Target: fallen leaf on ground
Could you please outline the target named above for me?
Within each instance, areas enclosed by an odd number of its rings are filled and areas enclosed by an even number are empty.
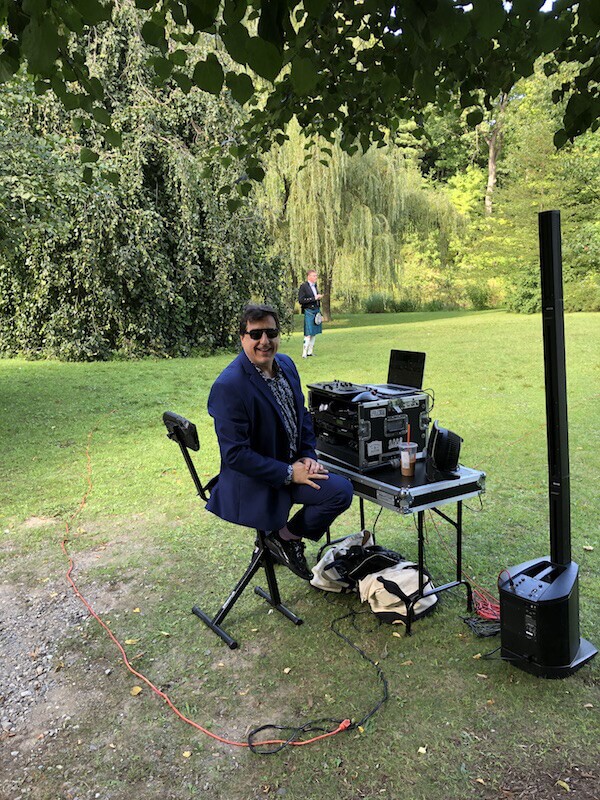
[[[474,781],[482,785],[485,785],[485,781],[481,778],[478,778]]]
[[[286,674],[289,674],[291,671],[291,667],[287,667],[282,671]]]
[[[130,691],[131,696],[135,696],[140,695],[138,694],[142,692],[142,687],[138,686],[134,686]]]
[[[133,613],[140,613],[141,611],[142,610],[138,607],[137,607],[133,609]]]
[[[182,754],[184,758],[189,758],[191,755],[191,751],[184,751]]]
[[[421,754],[426,754],[427,752],[427,748],[423,746],[420,746],[418,749],[418,753]]]
[[[476,653],[472,658],[476,660],[481,659],[482,655],[481,653]]]
[[[401,666],[409,666],[413,665],[414,662],[411,660],[409,659],[401,663]]]
[[[594,708],[593,704],[591,703],[585,703],[583,707],[587,709],[590,708]]]
[[[590,552],[594,551],[594,547],[589,545],[584,545],[583,548],[583,550]]]
[[[170,637],[172,635],[169,632],[165,631],[160,631],[161,634],[166,637]]]
[[[126,639],[124,643],[127,645],[132,645],[137,643],[141,640],[139,638],[136,638],[132,639]]]
[[[477,677],[484,679],[487,679],[489,675],[481,673],[477,673]]]
[[[557,785],[564,789],[565,791],[570,792],[571,790],[569,785],[564,781],[559,779],[560,780],[557,780],[555,785]]]

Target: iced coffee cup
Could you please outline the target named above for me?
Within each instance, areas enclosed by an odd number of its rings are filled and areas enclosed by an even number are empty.
[[[402,442],[400,446],[401,475],[409,477],[414,475],[417,450],[417,443],[413,442]]]

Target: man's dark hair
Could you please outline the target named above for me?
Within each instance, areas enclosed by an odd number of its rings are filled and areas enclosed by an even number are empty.
[[[273,307],[266,305],[262,305],[250,304],[245,307],[240,318],[239,329],[240,336],[245,334],[248,322],[257,322],[262,320],[271,315],[275,321],[276,328],[280,330],[280,322],[278,313]]]

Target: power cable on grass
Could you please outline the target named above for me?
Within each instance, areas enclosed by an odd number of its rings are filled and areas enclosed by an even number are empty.
[[[230,746],[247,748],[257,755],[267,755],[279,752],[287,746],[304,746],[333,736],[343,731],[355,729],[361,730],[364,725],[388,698],[387,681],[378,665],[344,635],[334,628],[335,623],[352,616],[356,616],[357,612],[353,611],[333,621],[330,626],[334,633],[345,641],[365,659],[376,668],[378,675],[383,684],[383,696],[368,713],[358,722],[353,722],[349,719],[339,720],[327,718],[308,722],[301,726],[288,726],[264,725],[250,732],[248,740],[244,742],[233,740],[217,735],[183,714],[171,700],[168,695],[153,684],[151,680],[132,666],[121,643],[80,591],[72,576],[75,564],[68,550],[70,526],[86,506],[88,497],[93,488],[90,448],[92,439],[100,424],[100,422],[88,432],[86,451],[86,473],[87,485],[77,509],[65,520],[65,533],[61,542],[61,548],[68,561],[66,578],[76,596],[105,632],[120,652],[121,658],[126,668],[165,702],[177,717],[190,726],[213,739]],[[252,740],[257,734],[266,730],[282,730],[291,732],[287,739],[273,739],[256,742]],[[312,733],[319,734],[306,739],[299,739],[300,736]],[[330,723],[329,728],[322,727],[322,723]],[[117,412],[113,410],[102,416],[107,416]]]

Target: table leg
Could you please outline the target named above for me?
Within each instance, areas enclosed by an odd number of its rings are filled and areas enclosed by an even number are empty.
[[[424,511],[418,511],[418,561],[419,583],[419,596],[423,596],[425,586],[424,571]]]
[[[456,520],[454,520],[436,508],[432,509],[436,514],[444,519],[453,526],[456,532],[456,577],[455,581],[436,588],[435,591],[438,592],[461,585],[465,586],[467,594],[467,610],[472,612],[473,606],[473,597],[472,588],[469,582],[462,577],[462,523],[463,517],[462,500],[457,500],[457,509]]]
[[[456,530],[457,534],[456,545],[456,564],[457,565],[456,578],[457,582],[462,580],[462,501],[457,501],[457,511]]]

